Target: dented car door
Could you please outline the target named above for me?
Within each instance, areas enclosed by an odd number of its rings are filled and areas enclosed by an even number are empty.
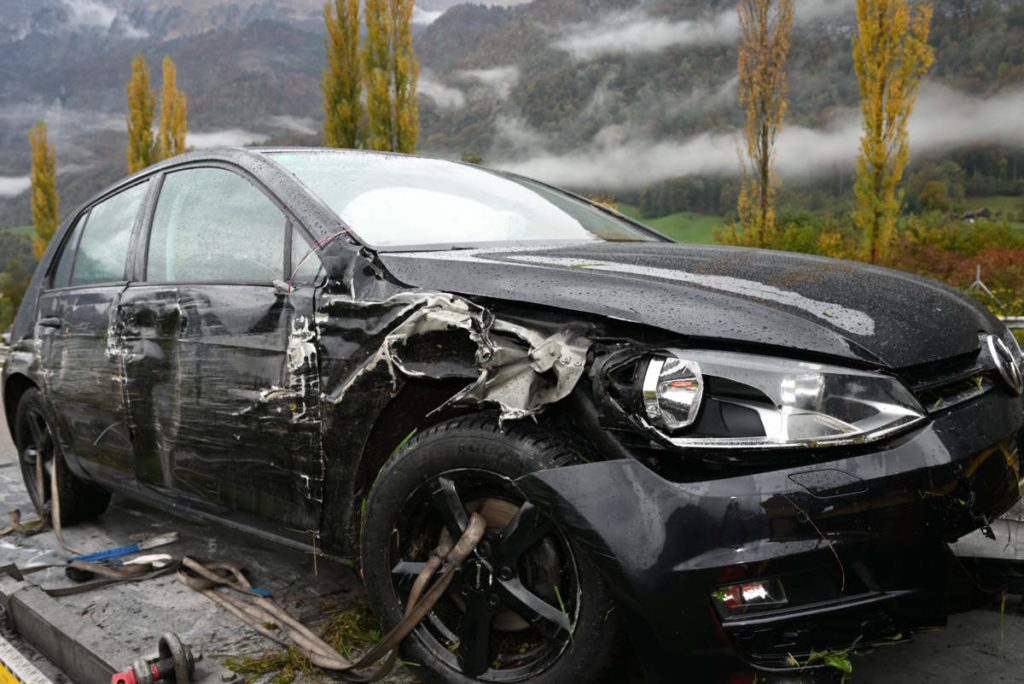
[[[127,289],[120,304],[124,330],[137,470],[141,484],[189,499],[203,508],[274,521],[291,530],[314,530],[319,516],[321,469],[316,355],[312,332],[314,287],[299,282],[288,288],[293,221],[258,185],[231,168],[201,167],[167,173],[162,179],[142,257],[144,278]]]

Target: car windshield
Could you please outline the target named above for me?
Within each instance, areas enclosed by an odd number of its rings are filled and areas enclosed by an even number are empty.
[[[658,238],[607,211],[539,183],[519,177],[507,176],[478,167],[440,160],[349,151],[268,152],[274,160],[287,169],[343,220],[363,243],[378,249],[447,249],[508,242],[599,241],[650,241]]]

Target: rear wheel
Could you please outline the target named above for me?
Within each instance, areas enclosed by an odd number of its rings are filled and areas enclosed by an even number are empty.
[[[110,500],[110,494],[94,485],[81,481],[70,472],[64,459],[47,405],[38,389],[30,388],[22,396],[18,405],[15,424],[15,435],[21,471],[33,505],[40,516],[48,515],[52,491],[51,480],[56,469],[62,525],[69,525],[99,516],[107,507]],[[37,461],[42,465],[41,492],[37,477]]]
[[[555,523],[530,503],[515,484],[515,479],[535,471],[573,463],[579,456],[562,441],[533,427],[516,426],[502,432],[494,418],[476,417],[452,420],[417,436],[383,469],[368,498],[361,544],[364,579],[373,606],[388,629],[399,622],[413,581],[438,543],[457,539],[464,530],[470,513],[477,512],[488,522],[484,538],[455,577],[447,593],[405,642],[405,655],[423,665],[426,672],[417,672],[431,681],[544,682],[591,681],[605,668],[616,637],[612,598],[595,568]]]

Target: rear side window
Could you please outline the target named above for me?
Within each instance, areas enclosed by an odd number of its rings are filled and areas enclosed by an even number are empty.
[[[271,283],[283,275],[285,263],[286,216],[263,192],[243,177],[231,171],[217,168],[197,168],[167,174],[161,189],[149,239],[146,279],[153,282],[194,282]]]
[[[71,285],[83,285],[124,280],[126,259],[133,225],[146,193],[149,182],[142,182],[92,207],[85,225],[84,232],[79,242],[71,277]]]
[[[78,218],[68,237],[67,241],[64,245],[56,267],[53,272],[52,287],[57,288],[66,287],[69,285],[71,272],[77,247],[82,231],[87,220],[87,214]]]

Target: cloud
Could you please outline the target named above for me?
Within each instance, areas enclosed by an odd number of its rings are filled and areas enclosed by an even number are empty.
[[[553,43],[553,47],[567,52],[577,59],[586,60],[613,54],[655,52],[674,46],[718,44],[735,40],[738,36],[738,20],[734,12],[724,12],[708,19],[675,21],[651,17],[641,10],[609,14],[597,21],[574,25],[566,28],[563,35]]]
[[[31,184],[29,176],[21,176],[17,177],[5,176],[0,176],[0,197],[13,197],[19,195],[29,189]]]
[[[532,154],[549,147],[549,141],[540,133],[530,128],[526,122],[519,118],[505,114],[498,114],[494,125],[495,133],[495,139],[492,151],[492,155],[498,158],[508,155],[516,156],[524,150]]]
[[[100,28],[109,29],[117,15],[117,10],[94,0],[61,0],[68,11],[68,22],[74,27]]]
[[[740,143],[739,132],[698,135],[679,140],[656,140],[627,126],[609,126],[599,132],[586,149],[560,154],[548,152],[551,142],[536,132],[505,122],[495,129],[500,141],[517,143],[519,152],[495,157],[498,167],[561,185],[614,189],[633,189],[682,175],[739,175],[741,168],[737,150]],[[1019,123],[1019,112],[1024,110],[1024,89],[1009,91],[987,98],[975,98],[930,81],[924,84],[917,107],[909,122],[911,153],[916,156],[974,144],[997,143],[1024,148],[1024,128]],[[835,115],[824,128],[814,129],[798,126],[786,126],[778,139],[776,167],[783,179],[799,181],[834,168],[852,168],[858,155],[861,124],[858,112],[848,110]]]
[[[431,24],[443,14],[445,10],[431,11],[422,9],[418,6],[413,7],[412,22],[414,25],[427,26]]]
[[[5,104],[0,107],[0,139],[16,139],[24,140],[28,130],[42,120],[46,122],[50,141],[57,147],[60,168],[69,162],[91,162],[96,155],[86,142],[97,136],[106,136],[113,132],[123,133],[125,129],[124,114],[113,114],[91,110],[83,110],[64,108],[58,105],[45,105],[41,103],[22,102],[17,104]],[[6,169],[0,168],[0,172],[18,172],[25,169]]]
[[[237,147],[252,144],[261,144],[269,140],[267,135],[252,132],[241,129],[236,128],[214,131],[201,132],[187,131],[186,145],[199,149],[224,146]]]
[[[482,96],[506,99],[518,81],[519,75],[518,67],[507,66],[487,69],[457,71],[451,76],[458,82],[472,84],[472,89],[468,92],[464,89],[449,85],[427,68],[421,71],[418,83],[418,93],[429,100],[438,108],[444,110],[456,110],[464,108],[471,94],[475,99]]]
[[[68,12],[68,24],[73,29],[85,29],[114,30],[129,39],[141,39],[149,36],[148,31],[137,27],[124,15],[120,14],[117,8],[109,6],[97,0],[61,0]]]
[[[423,69],[420,74],[417,87],[419,94],[429,99],[440,109],[460,109],[466,105],[466,94],[461,90],[447,85],[441,81],[429,70]]]
[[[294,132],[306,135],[314,135],[319,132],[313,119],[308,117],[297,117],[289,115],[279,115],[268,118],[268,123],[272,126],[285,129]]]
[[[460,81],[469,81],[483,86],[500,99],[507,99],[512,91],[518,84],[520,76],[520,71],[518,67],[513,65],[483,69],[463,70],[455,72],[454,77]]]
[[[415,6],[425,11],[440,13],[456,5],[469,4],[475,4],[493,7],[509,7],[534,1],[532,0],[416,0]]]
[[[580,61],[616,54],[633,54],[657,52],[670,47],[726,44],[735,42],[739,36],[739,24],[736,10],[730,10],[694,19],[678,20],[652,16],[642,8],[621,12],[612,12],[592,21],[565,26],[557,31],[553,47],[567,52]],[[806,24],[851,13],[854,5],[848,0],[797,0],[794,18],[794,24]]]

